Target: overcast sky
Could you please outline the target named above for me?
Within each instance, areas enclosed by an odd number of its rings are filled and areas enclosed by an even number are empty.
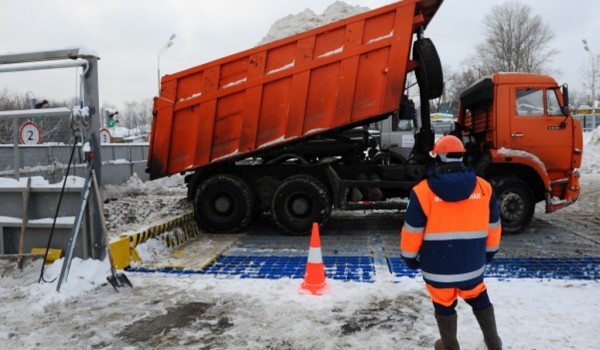
[[[141,0],[0,0],[0,54],[17,53],[80,46],[92,49],[99,55],[100,102],[122,108],[124,102],[154,97],[157,93],[157,54],[173,33],[177,35],[172,46],[161,56],[161,74],[172,73],[255,46],[263,38],[274,21],[289,14],[296,14],[308,8],[320,15],[334,0],[284,0],[179,0],[175,1]],[[588,62],[589,55],[583,48],[582,39],[586,38],[592,51],[600,54],[600,0],[520,0],[532,7],[534,14],[539,14],[551,28],[556,37],[550,45],[559,51],[551,65],[561,73],[555,77],[560,83],[567,82],[572,90],[583,91],[580,67]],[[462,61],[474,52],[474,46],[483,40],[483,20],[494,5],[502,4],[506,0],[446,0],[426,33],[436,44],[442,61],[456,71]],[[76,70],[71,68],[59,70],[11,73],[0,73],[0,88],[23,93],[31,91],[39,98],[67,99],[76,95]],[[387,0],[345,0],[349,4],[374,8],[394,2]]]

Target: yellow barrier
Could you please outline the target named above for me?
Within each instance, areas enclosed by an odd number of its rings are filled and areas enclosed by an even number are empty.
[[[131,256],[130,249],[130,240],[128,236],[124,236],[115,241],[114,241],[109,244],[114,265],[116,269],[122,269],[126,268],[130,266]]]
[[[118,239],[110,243],[111,252],[116,269],[124,269],[130,266],[131,261],[140,262],[141,260],[136,250],[136,246],[152,238],[157,238],[168,231],[172,231],[179,227],[182,229],[161,237],[169,248],[181,245],[186,241],[199,235],[200,233],[198,227],[194,221],[194,217],[193,213],[189,213],[182,216],[164,223],[153,226],[141,232],[122,236]]]
[[[52,263],[56,260],[60,259],[62,254],[62,249],[50,248],[46,257],[45,263],[47,264]],[[31,253],[33,255],[41,255],[41,256],[45,255],[46,249],[44,248],[32,248]]]

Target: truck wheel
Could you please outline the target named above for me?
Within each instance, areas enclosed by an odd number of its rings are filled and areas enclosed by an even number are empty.
[[[215,175],[203,181],[196,191],[194,199],[194,208],[196,220],[202,229],[209,232],[235,232],[240,230],[247,226],[253,218],[255,211],[255,199],[248,185],[241,179],[232,175]]]
[[[271,210],[275,223],[286,232],[293,235],[308,234],[310,232],[313,222],[322,222],[328,217],[331,212],[331,198],[325,186],[318,180],[311,176],[301,175],[297,175],[284,180],[275,192],[271,204]]]
[[[398,154],[388,151],[383,151],[378,153],[373,157],[372,161],[374,164],[381,165],[399,165],[403,164],[407,161],[406,160],[402,155]]]
[[[495,181],[494,188],[498,201],[500,212],[503,233],[508,234],[516,234],[521,232],[530,222],[534,214],[535,206],[534,194],[525,182],[515,177],[506,177]]]
[[[430,99],[438,98],[442,95],[444,85],[443,76],[443,72],[439,56],[433,43],[429,38],[424,38],[416,41],[413,46],[413,57],[418,62],[418,66],[415,72],[419,85],[421,89],[426,88],[426,96]]]

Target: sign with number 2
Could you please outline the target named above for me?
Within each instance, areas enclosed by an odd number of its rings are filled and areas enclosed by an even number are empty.
[[[24,123],[21,127],[19,132],[21,144],[25,144],[29,145],[40,144],[41,142],[41,131],[37,124],[33,122],[29,121],[29,122]]]

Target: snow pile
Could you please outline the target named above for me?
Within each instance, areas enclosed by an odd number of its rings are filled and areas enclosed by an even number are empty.
[[[289,36],[296,34],[337,21],[369,10],[367,7],[349,5],[342,1],[336,1],[328,7],[322,15],[317,15],[309,9],[295,15],[289,15],[278,20],[272,24],[267,34],[259,44],[260,45],[264,44]]]
[[[186,200],[187,188],[184,183],[184,177],[179,174],[151,181],[144,182],[134,174],[124,185],[105,185],[104,192],[105,203],[104,208],[110,238],[118,237],[122,234],[140,232],[146,229],[149,224],[166,221],[192,211],[191,203]]]
[[[591,132],[590,140],[588,141],[588,145],[599,146],[600,146],[600,127],[596,128],[598,129],[593,130],[592,134]]]
[[[593,131],[584,133],[584,142],[583,157],[582,164],[580,169],[580,173],[585,174],[596,174],[600,173],[600,127]]]
[[[26,259],[26,265],[23,271],[14,270],[13,262],[9,259],[0,259],[0,267],[2,280],[12,282],[7,285],[0,285],[0,290],[6,292],[10,290],[11,297],[26,299],[34,312],[43,312],[48,305],[67,302],[72,299],[90,292],[107,283],[106,277],[110,275],[110,266],[107,259],[102,261],[89,259],[85,260],[75,257],[72,261],[71,268],[66,281],[61,286],[60,292],[56,291],[58,281],[64,261],[64,257],[45,267],[42,283],[37,283],[41,269],[41,259],[32,260]]]
[[[45,179],[41,176],[32,176],[31,179],[31,188],[60,188],[63,186],[64,178],[60,181],[58,183],[50,184],[48,180]],[[26,188],[28,178],[24,177],[18,180],[11,178],[6,178],[0,177],[0,188]],[[76,176],[68,176],[67,178],[66,187],[73,188],[81,188],[84,186],[85,180],[84,178]]]

